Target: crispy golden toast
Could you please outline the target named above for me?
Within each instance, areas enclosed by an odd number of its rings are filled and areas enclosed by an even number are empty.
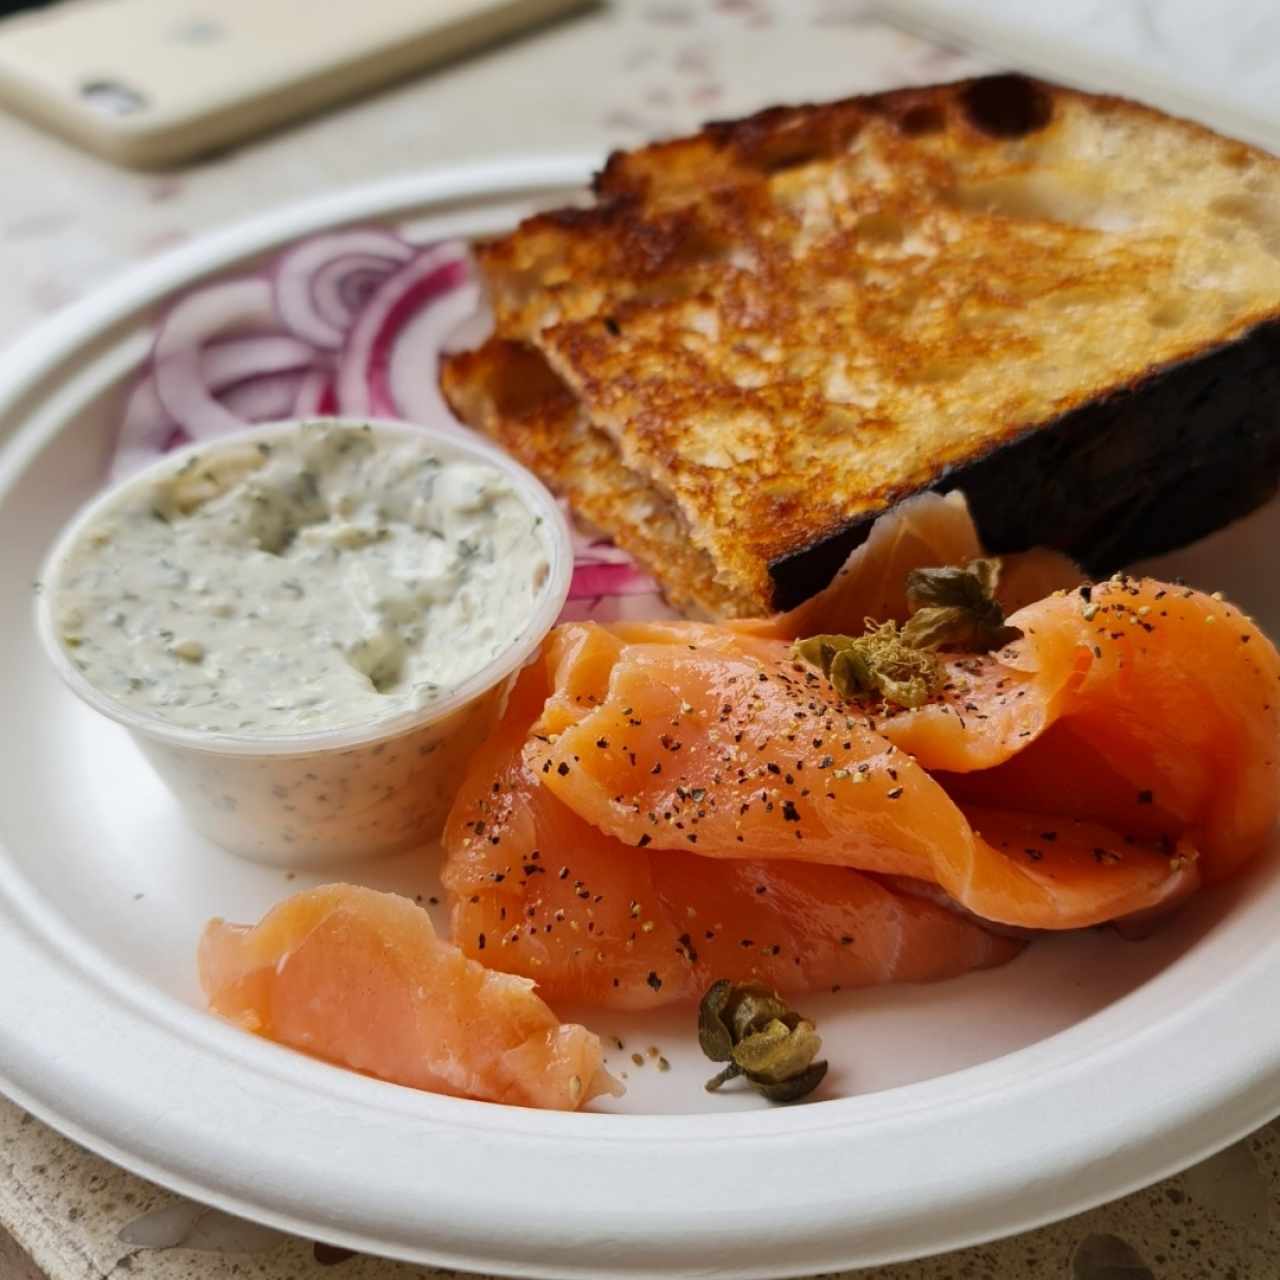
[[[663,570],[665,594],[677,608],[711,616],[750,615],[754,606],[749,597],[738,598],[717,582],[714,561],[688,537],[673,503],[625,464],[609,436],[591,425],[578,402],[532,346],[493,337],[479,349],[451,357],[442,372],[442,385],[458,417],[493,437],[508,452],[551,484],[583,521],[603,530],[625,531],[625,547],[651,571]]]
[[[965,488],[987,544],[997,551],[1047,543],[1100,570],[1192,539],[1251,508],[1276,488],[1280,450],[1280,160],[1124,99],[1092,96],[1020,77],[1003,76],[767,112],[612,158],[597,180],[595,205],[542,214],[476,251],[497,315],[496,336],[482,352],[449,358],[441,382],[459,416],[496,436],[656,574],[676,602],[725,616],[789,607],[821,587],[884,509],[922,488]],[[536,431],[517,410],[520,383],[536,388]]]

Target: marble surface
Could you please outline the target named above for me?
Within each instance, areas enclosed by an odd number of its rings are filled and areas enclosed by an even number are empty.
[[[988,68],[986,60],[894,31],[856,0],[617,0],[597,10],[276,135],[172,174],[142,175],[114,169],[11,118],[0,116],[0,344],[147,256],[260,209],[367,179],[457,161],[531,152],[604,151],[786,99],[817,99],[904,83],[940,80]],[[445,1273],[367,1258],[298,1239],[208,1210],[112,1167],[0,1099],[0,1280],[229,1280],[234,1277],[268,1280],[398,1280]],[[1210,1276],[1228,1280],[1280,1274],[1280,1130],[1271,1126],[1186,1174],[1058,1225],[989,1246],[860,1274],[887,1280],[1071,1277],[1081,1280],[1185,1280]]]

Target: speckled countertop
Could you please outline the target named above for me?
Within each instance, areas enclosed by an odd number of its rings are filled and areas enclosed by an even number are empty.
[[[507,153],[600,151],[787,99],[818,99],[905,83],[950,78],[989,66],[979,59],[899,33],[869,18],[858,0],[617,0],[591,14],[559,24],[433,75],[172,175],[144,176],[115,169],[0,115],[0,279],[0,344],[146,256],[261,208],[387,174]],[[221,1280],[225,1278],[387,1280],[446,1273],[356,1256],[209,1211],[110,1166],[0,1099],[0,1280]],[[1061,1224],[990,1246],[860,1274],[894,1280],[1076,1277],[1080,1280],[1241,1280],[1280,1273],[1280,1129],[1270,1126],[1187,1173]]]
[[[120,1171],[48,1130],[10,1104],[0,1101],[0,1279],[5,1280],[350,1280],[402,1280],[453,1273],[380,1260],[294,1238],[201,1207]],[[1022,1236],[921,1261],[850,1273],[866,1280],[1258,1280],[1280,1276],[1280,1131],[1271,1126],[1186,1173],[1096,1210]]]

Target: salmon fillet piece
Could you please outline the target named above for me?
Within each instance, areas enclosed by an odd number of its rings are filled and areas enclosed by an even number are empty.
[[[795,640],[818,634],[858,634],[866,619],[904,621],[911,615],[906,593],[907,576],[912,570],[963,565],[986,554],[963,493],[955,489],[944,496],[930,491],[907,499],[874,522],[866,540],[852,551],[833,580],[821,591],[793,609],[766,617],[726,622],[732,631],[764,638]],[[1007,614],[1059,590],[1077,587],[1088,580],[1065,554],[1046,547],[1000,556],[1001,566],[996,597]]]
[[[1185,837],[1199,849],[1205,880],[1221,880],[1261,851],[1276,824],[1280,778],[1280,658],[1270,640],[1237,607],[1201,592],[1148,579],[1113,579],[1080,591],[1049,597],[1009,617],[1024,637],[999,653],[952,660],[950,687],[941,698],[917,710],[891,713],[879,719],[879,732],[927,768],[966,775],[945,783],[959,798],[1023,809],[1039,809],[1122,824],[1123,830]]]
[[[1179,833],[1159,831],[1145,838],[1090,818],[1050,811],[1035,834],[1052,829],[1052,838],[1015,844],[1027,835],[1018,806],[1004,801],[968,813],[907,749],[884,732],[886,723],[899,725],[905,739],[910,719],[888,720],[840,698],[817,672],[792,660],[789,645],[698,624],[629,624],[603,629],[580,623],[558,629],[548,649],[555,688],[525,750],[525,761],[546,786],[588,823],[630,846],[694,851],[709,857],[824,863],[935,882],[968,910],[992,921],[1032,928],[1079,928],[1177,901],[1200,881],[1195,845]],[[1075,676],[1076,647],[1061,643],[1067,666],[1054,684],[1046,676],[1017,706],[1013,741],[1029,741],[1057,715]]]
[[[934,981],[1005,962],[1017,954],[1020,944],[990,933],[933,902],[892,891],[872,878],[847,868],[790,862],[713,860],[686,853],[632,848],[591,826],[561,802],[525,763],[523,747],[551,687],[547,667],[542,662],[524,670],[498,729],[473,760],[446,827],[444,883],[451,900],[453,937],[467,954],[487,964],[534,979],[548,1000],[622,1009],[642,1009],[697,999],[715,979],[756,980],[789,994],[900,981]],[[586,638],[612,639],[597,627],[576,632]]]
[[[599,1038],[579,1025],[563,1025],[525,979],[485,969],[435,934],[428,914],[404,897],[336,883],[300,893],[273,908],[256,927],[214,920],[205,928],[198,954],[200,981],[213,1010],[243,1028],[284,1045],[390,1081],[426,1091],[531,1107],[574,1110],[602,1092],[621,1092],[603,1067]]]

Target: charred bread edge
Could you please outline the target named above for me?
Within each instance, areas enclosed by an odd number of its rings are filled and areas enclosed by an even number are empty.
[[[1027,426],[968,459],[950,466],[930,488],[942,492],[963,489],[986,548],[998,554],[1046,544],[1070,555],[1092,574],[1106,574],[1141,559],[1183,546],[1256,509],[1280,488],[1280,316],[1279,312],[1229,341],[1160,367],[1051,420]],[[867,534],[875,518],[916,490],[902,492],[832,535],[770,563],[774,609],[792,608],[825,586]]]

